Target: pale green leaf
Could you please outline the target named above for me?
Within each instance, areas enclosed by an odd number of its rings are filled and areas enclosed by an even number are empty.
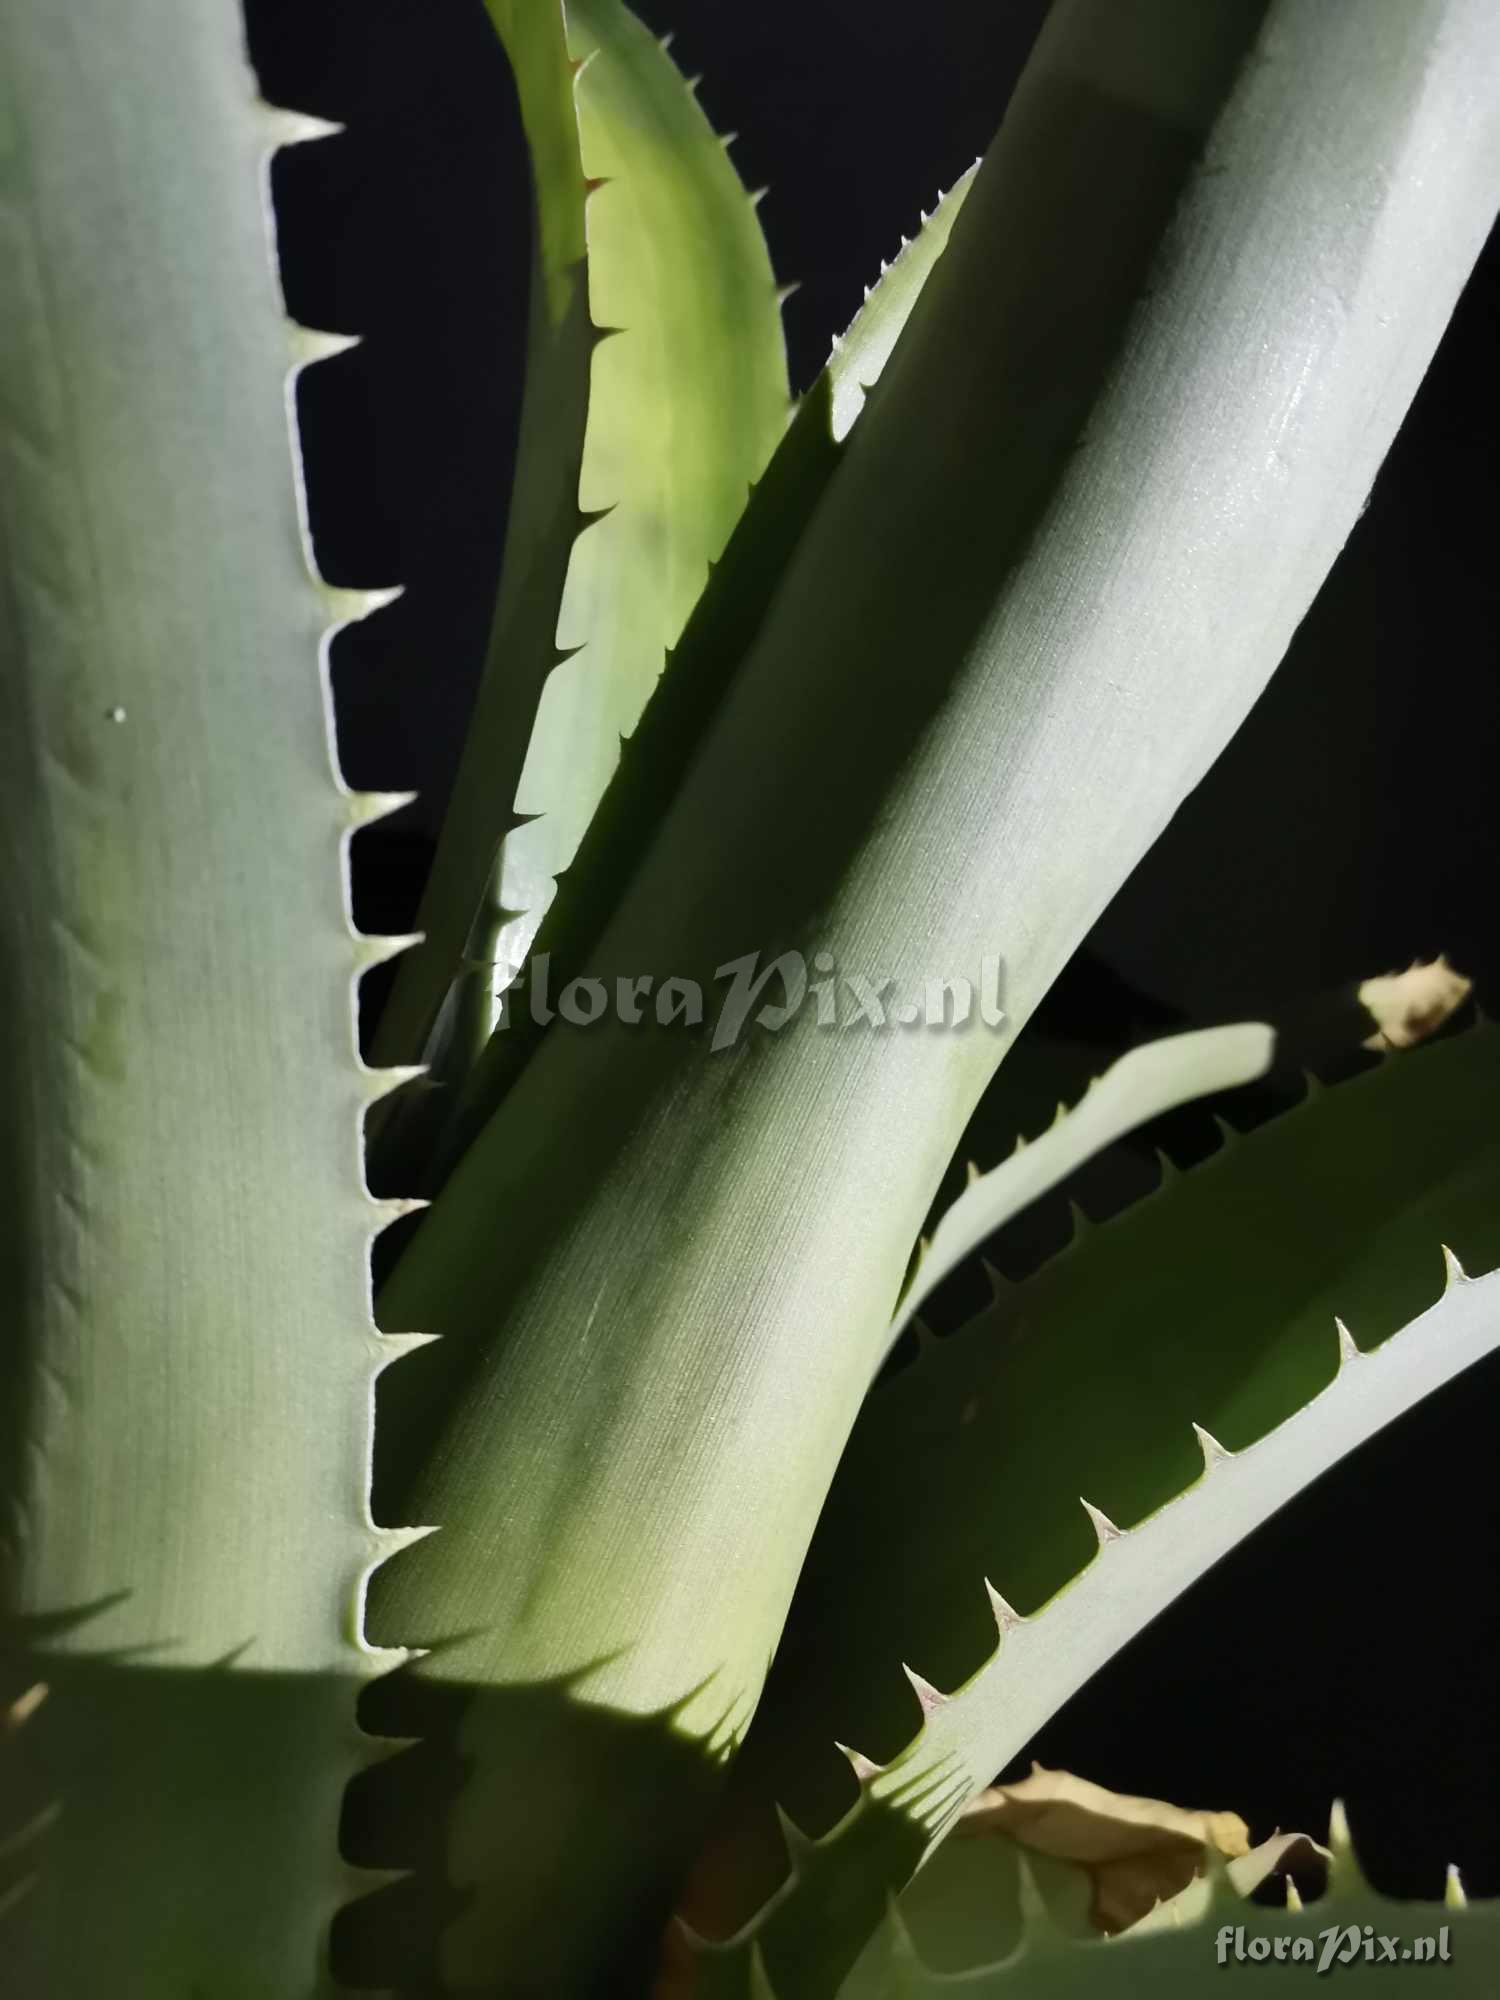
[[[4,565],[0,586],[0,827],[6,888],[0,919],[5,1125],[0,1145],[5,1671],[51,1690],[7,1757],[5,1812],[40,1817],[32,1886],[11,1908],[0,1944],[7,1994],[298,2000],[318,1989],[328,1918],[360,1886],[338,1856],[341,1793],[372,1750],[354,1726],[357,1687],[384,1666],[360,1632],[365,1575],[398,1540],[374,1529],[367,1501],[373,1380],[398,1346],[377,1336],[369,1313],[368,1243],[392,1214],[365,1194],[359,1149],[365,1108],[387,1083],[356,1059],[354,983],[386,941],[360,939],[347,918],[344,846],[381,802],[347,794],[331,766],[326,648],[333,628],[385,598],[324,587],[308,566],[288,418],[294,367],[340,346],[286,325],[269,232],[268,154],[328,129],[260,103],[236,5],[189,0],[81,1],[66,8],[8,7],[0,31],[0,228],[8,294],[0,352]]]
[[[1266,1073],[1275,1057],[1275,1032],[1265,1024],[1249,1023],[1161,1038],[1121,1057],[1051,1129],[1017,1150],[1007,1162],[977,1178],[942,1216],[920,1260],[890,1331],[893,1343],[937,1287],[1007,1221],[1117,1139],[1151,1119],[1192,1100],[1250,1082]]]
[[[736,1775],[737,1798],[706,1876],[728,1910],[767,1891],[787,1868],[770,1798],[814,1834],[836,1821],[851,1790],[835,1741],[863,1751],[861,1803],[799,1861],[803,1882],[782,1888],[754,1932],[787,1990],[813,1936],[832,1949],[829,1907],[866,1926],[968,1799],[1016,1755],[1069,1695],[1213,1560],[1328,1464],[1500,1339],[1499,1278],[1444,1283],[1443,1239],[1483,1269],[1500,1261],[1499,1034],[1489,1028],[1398,1058],[1258,1130],[1107,1224],[876,1389],[856,1428],[812,1548],[776,1667]],[[1340,1366],[1340,1312],[1368,1350]]]
[[[909,995],[1004,956],[1011,1033],[1262,688],[1360,508],[1488,227],[1500,182],[1500,18],[1472,0],[1382,1],[1355,14],[1298,0],[1205,9],[1186,0],[1079,1],[1054,16],[878,389],[597,956],[601,980],[695,978],[718,1005],[717,972],[741,956],[798,951]],[[753,1024],[729,1047],[654,1017],[552,1032],[446,1184],[381,1304],[388,1323],[443,1333],[440,1397],[453,1396],[435,1446],[393,1474],[394,1507],[444,1529],[379,1576],[371,1626],[388,1643],[439,1644],[418,1678],[459,1690],[567,1684],[582,1710],[661,1719],[662,1731],[726,1756],[757,1699],[806,1547],[888,1326],[913,1243],[960,1130],[1005,1047],[1005,1034],[823,1028],[808,1008],[782,1029]],[[530,1849],[537,1810],[481,1700],[458,1734],[473,1771],[454,1820],[448,1867],[471,1901],[447,1936],[449,1975],[521,1984],[525,1945],[499,1899],[510,1856]],[[548,1825],[633,1809],[639,1841],[576,1878],[600,1920],[575,1946],[578,1989],[606,1977],[629,1879],[654,1896],[680,1865],[683,1825],[639,1771],[602,1774],[578,1758],[548,1788]],[[529,1937],[552,1939],[565,1913],[539,1899]]]
[[[1443,1904],[1389,1899],[1375,1893],[1358,1872],[1337,1810],[1329,1891],[1314,1903],[1280,1910],[1243,1902],[1230,1867],[1217,1873],[1198,1913],[1135,1928],[1115,1939],[1079,1943],[1052,1925],[1035,1887],[1022,1876],[1018,1893],[1020,1938],[1003,1958],[959,1973],[935,1968],[899,1910],[892,1911],[858,1976],[840,1989],[839,2000],[1020,2000],[1097,2000],[1123,1993],[1192,2000],[1232,1979],[1274,1994],[1304,1992],[1316,1977],[1345,1974],[1376,1993],[1410,1995],[1433,1987],[1479,2000],[1491,1993],[1500,1963],[1500,1904],[1466,1904],[1450,1871],[1450,1895]],[[772,2000],[787,2000],[784,1990],[757,1974]]]
[[[706,578],[786,424],[789,402],[777,289],[756,215],[724,148],[665,50],[619,0],[491,0],[490,11],[514,65],[530,151],[538,222],[525,407],[504,570],[483,684],[419,920],[425,940],[404,962],[380,1025],[377,1048],[384,1060],[430,1060],[442,1081],[459,1082],[491,1031],[495,988],[524,953],[609,781]]]

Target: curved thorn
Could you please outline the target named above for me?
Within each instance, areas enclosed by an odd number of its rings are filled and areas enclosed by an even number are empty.
[[[423,942],[425,934],[420,932],[398,935],[358,934],[354,941],[356,965],[359,972],[364,973]]]
[[[360,1072],[364,1094],[370,1103],[377,1102],[404,1085],[426,1078],[430,1067],[425,1064],[373,1068],[363,1067]]]
[[[338,136],[346,130],[345,126],[313,115],[291,110],[258,99],[254,110],[272,149]]]
[[[1010,1279],[986,1257],[981,1256],[980,1263],[981,1269],[990,1289],[992,1303],[1006,1297],[1015,1289]]]
[[[1023,1618],[995,1588],[986,1577],[984,1587],[1002,1639],[1014,1628],[1025,1622]]]
[[[290,319],[287,323],[287,337],[294,368],[299,370],[336,357],[360,345],[363,337],[357,334],[341,334],[310,328]]]
[[[816,1844],[778,1802],[773,1806],[789,1861],[795,1869],[800,1861],[815,1848]]]
[[[411,1214],[420,1212],[432,1206],[430,1198],[413,1196],[409,1197],[383,1197],[372,1199],[371,1206],[377,1215],[376,1228],[383,1229]],[[435,1336],[423,1336],[430,1339]]]
[[[836,1743],[835,1747],[848,1761],[861,1787],[865,1786],[881,1774],[884,1767],[877,1764],[860,1752],[842,1743]]]
[[[1335,1316],[1335,1324],[1338,1340],[1340,1369],[1351,1362],[1362,1359],[1361,1351],[1347,1326],[1340,1317]]]
[[[1449,1864],[1446,1871],[1444,1895],[1445,1906],[1454,1909],[1463,1909],[1468,1907],[1468,1898],[1463,1885],[1459,1869],[1453,1864]]]
[[[1123,1539],[1125,1533],[1101,1511],[1080,1495],[1080,1502],[1094,1527],[1101,1549],[1112,1541]]]
[[[1296,1914],[1301,1913],[1304,1908],[1303,1900],[1294,1879],[1289,1875],[1285,1878],[1286,1902],[1286,1908],[1289,1913]]]
[[[1211,1433],[1195,1422],[1192,1427],[1201,1449],[1205,1465],[1205,1471],[1211,1472],[1216,1465],[1226,1462],[1233,1456]]]
[[[418,793],[414,791],[352,791],[344,796],[350,823],[356,827],[363,827],[400,810],[416,801]]]
[[[910,1667],[903,1663],[902,1670],[916,1695],[924,1715],[928,1715],[947,1704],[950,1698]]]
[[[441,1336],[425,1333],[377,1333],[374,1337],[376,1341],[377,1374],[382,1373],[387,1367],[436,1342]]]
[[[372,1537],[372,1546],[378,1561],[383,1563],[395,1555],[438,1532],[438,1525],[375,1528]]]
[[[1442,1244],[1441,1248],[1445,1269],[1445,1290],[1470,1282],[1468,1275],[1457,1256],[1447,1244]]]
[[[370,590],[355,589],[320,583],[319,590],[332,611],[332,625],[339,627],[361,621],[388,607],[403,595],[405,587],[400,585]]]

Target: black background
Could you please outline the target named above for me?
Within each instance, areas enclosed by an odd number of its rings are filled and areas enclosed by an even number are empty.
[[[342,759],[351,783],[422,790],[419,806],[357,844],[356,913],[367,929],[408,929],[481,660],[499,559],[522,366],[527,227],[524,153],[505,65],[477,0],[250,0],[251,47],[267,98],[347,122],[345,137],[281,155],[274,178],[288,307],[304,323],[366,335],[362,350],[304,382],[301,411],[315,537],[325,574],[338,583],[407,585],[401,605],[337,643],[336,687]],[[1062,986],[1071,1028],[1108,1045],[1129,1021],[1208,1020],[1257,1010],[1443,949],[1500,995],[1497,613],[1496,341],[1500,248],[1492,241],[1347,550],[1255,714],[1111,909]],[[1221,1564],[1052,1721],[1034,1754],[1119,1788],[1244,1812],[1258,1836],[1278,1825],[1321,1828],[1333,1794],[1345,1795],[1369,1874],[1392,1893],[1434,1895],[1450,1858],[1476,1892],[1500,1894],[1496,1677],[1500,1516],[1492,1473],[1500,1368],[1494,1361],[1428,1401]],[[639,8],[692,72],[749,185],[770,184],[761,214],[779,276],[802,284],[785,313],[795,387],[806,387],[882,259],[988,142],[1044,10],[1036,0],[928,0],[919,9],[844,0],[643,0]]]

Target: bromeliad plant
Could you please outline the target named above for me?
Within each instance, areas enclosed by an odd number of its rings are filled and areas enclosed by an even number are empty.
[[[1341,1454],[1500,1341],[1497,1263],[1496,1036],[1480,1028],[1322,1094],[1126,1212],[870,1390],[891,1342],[939,1277],[1075,1163],[1166,1105],[1261,1073],[1276,1037],[1250,1025],[1131,1054],[1053,1132],[970,1189],[911,1260],[968,1117],[1050,980],[1264,686],[1357,514],[1481,243],[1500,188],[1500,21],[1490,0],[1063,0],[986,156],[902,251],[794,414],[789,407],[776,286],[751,202],[664,49],[614,0],[487,0],[515,73],[532,159],[536,218],[525,414],[489,667],[415,941],[354,934],[340,855],[397,798],[350,794],[332,753],[328,638],[390,599],[318,580],[281,413],[300,369],[348,343],[286,325],[267,245],[266,155],[329,129],[258,100],[234,0],[7,0],[0,186],[11,303],[0,371],[7,487],[5,592],[5,1581],[14,1726],[0,1756],[6,1992],[146,2000],[295,2000],[338,1984],[403,1992],[644,1996],[673,1907],[662,1989],[776,1999],[1201,1990],[1212,1926],[1063,1948],[1075,1886],[1016,1862],[1008,1933],[942,1836],[1055,1707],[1193,1577]],[[902,994],[1005,964],[1001,1028],[830,1031],[763,1005],[728,1039],[687,998],[728,965],[819,958]],[[495,1018],[506,973],[545,951],[553,978],[656,996],[590,1026]],[[370,1068],[357,1056],[351,995],[365,969],[405,951]],[[1494,1922],[1453,1911],[1456,1992],[1493,1977]],[[371,1316],[370,1237],[432,1196]],[[1332,1910],[1391,1932],[1335,1833]],[[1189,1921],[1236,1891],[1199,1880]],[[965,1937],[993,1962],[952,1983]]]

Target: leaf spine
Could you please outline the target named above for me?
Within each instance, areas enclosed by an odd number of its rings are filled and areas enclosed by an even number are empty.
[[[1227,1462],[1233,1456],[1209,1431],[1195,1422],[1192,1427],[1201,1449],[1206,1473],[1211,1473],[1217,1465]]]
[[[431,1206],[431,1200],[425,1196],[371,1198],[371,1205],[376,1217],[375,1225],[377,1229],[383,1229],[412,1214],[420,1212]],[[424,1340],[434,1338],[438,1336],[421,1336]]]
[[[356,334],[341,334],[313,329],[289,319],[287,323],[287,337],[293,368],[298,370],[336,357],[360,345],[363,337]]]
[[[425,1064],[391,1066],[377,1069],[362,1065],[359,1072],[366,1100],[373,1104],[405,1085],[425,1078],[429,1072],[429,1066]]]
[[[1023,1618],[986,1578],[983,1583],[1002,1640],[1013,1629],[1025,1622]]]
[[[337,136],[345,131],[345,126],[313,115],[287,109],[258,98],[253,109],[271,150]]]
[[[402,585],[367,590],[342,587],[320,582],[318,587],[332,613],[332,626],[337,628],[366,619],[397,601],[405,593]]]
[[[813,1851],[816,1844],[778,1802],[773,1806],[789,1861],[795,1870],[804,1857]]]
[[[442,1340],[442,1334],[381,1334],[374,1334],[376,1365],[376,1374],[382,1374],[397,1362],[403,1362],[409,1354],[416,1354],[417,1348],[429,1348],[435,1340]]]
[[[414,791],[349,791],[344,795],[347,815],[353,828],[362,828],[405,808],[416,801],[418,793]]]
[[[356,964],[360,972],[367,972],[423,942],[425,934],[419,932],[399,935],[357,934],[354,940]]]
[[[1441,1246],[1445,1270],[1445,1291],[1464,1284],[1472,1282],[1457,1256],[1446,1243]]]
[[[870,1783],[881,1774],[884,1768],[860,1752],[842,1743],[836,1743],[835,1746],[848,1762],[862,1788]]]
[[[939,1690],[914,1670],[903,1663],[902,1670],[916,1695],[924,1715],[930,1714],[947,1704],[950,1698]]]

